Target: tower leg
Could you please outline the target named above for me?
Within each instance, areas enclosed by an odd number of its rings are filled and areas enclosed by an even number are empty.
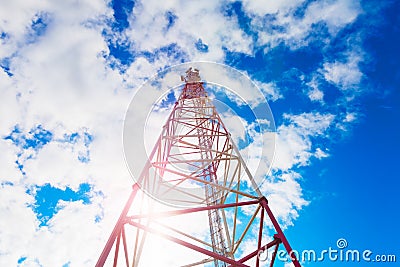
[[[274,227],[277,232],[279,238],[282,242],[295,267],[301,267],[301,266],[297,259],[295,254],[293,252],[292,254],[292,249],[289,243],[279,225],[277,221],[269,207],[267,199],[263,196],[260,200],[260,204],[266,211]]]
[[[95,266],[98,267],[103,267],[111,250],[116,238],[120,235],[121,232],[127,216],[127,214],[136,195],[139,188],[139,186],[136,182],[133,186],[132,191],[126,204],[108,240]]]

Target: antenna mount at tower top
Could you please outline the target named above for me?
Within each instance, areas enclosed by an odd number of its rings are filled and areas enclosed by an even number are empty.
[[[201,78],[199,74],[199,70],[195,68],[190,67],[185,73],[186,73],[186,76],[181,76],[181,80],[186,82],[187,83],[193,83],[200,82],[201,80]]]

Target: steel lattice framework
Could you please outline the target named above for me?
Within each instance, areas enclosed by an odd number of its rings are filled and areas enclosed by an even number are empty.
[[[190,68],[182,79],[185,83],[182,91],[169,116],[142,172],[134,185],[130,196],[97,262],[96,267],[104,266],[113,246],[115,249],[113,266],[117,266],[118,258],[123,255],[125,266],[138,266],[145,241],[148,234],[159,236],[172,242],[196,251],[204,255],[204,260],[188,263],[183,266],[247,266],[251,262],[260,267],[259,253],[265,250],[273,250],[269,265],[273,267],[278,246],[282,243],[288,254],[292,256],[292,262],[295,267],[300,266],[286,238],[272,212],[265,197],[260,192],[238,149],[205,90],[198,71]],[[183,218],[196,213],[205,213],[208,219],[210,237],[205,240],[195,234],[179,229],[168,223],[169,218]],[[137,195],[139,188],[172,204],[181,205],[165,211],[156,212],[151,207],[145,212],[142,207],[132,205]],[[255,241],[253,250],[245,255],[239,250],[248,237]],[[133,228],[132,241],[129,245],[125,228]],[[241,216],[242,208],[253,211],[251,215]],[[268,242],[266,236],[272,229],[274,233]],[[239,218],[241,223],[239,228],[238,223]]]

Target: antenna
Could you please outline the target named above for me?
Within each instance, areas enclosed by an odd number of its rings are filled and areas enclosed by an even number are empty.
[[[187,263],[183,266],[212,266],[216,267],[235,266],[254,266],[259,267],[263,258],[259,256],[270,251],[269,266],[273,266],[279,245],[282,244],[291,258],[293,266],[301,267],[269,206],[267,199],[262,195],[231,136],[206,91],[198,69],[190,67],[180,79],[186,83],[182,86],[182,91],[169,116],[141,174],[134,185],[130,196],[98,260],[96,267],[104,267],[113,247],[114,251],[113,266],[117,266],[119,257],[124,257],[123,266],[140,266],[142,252],[148,235],[157,236],[198,253],[204,258]],[[208,237],[177,227],[171,217],[180,222],[201,213],[206,220],[197,222],[208,224]],[[143,211],[143,201],[137,205],[138,192],[140,189],[151,196],[166,200],[175,206],[164,207],[162,212],[150,207],[147,211]],[[131,235],[125,234],[129,227]],[[245,240],[253,241],[245,245]],[[252,244],[251,252],[247,251]]]

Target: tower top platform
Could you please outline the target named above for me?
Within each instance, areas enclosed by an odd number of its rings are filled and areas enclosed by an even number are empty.
[[[198,69],[190,67],[186,72],[186,76],[181,75],[181,80],[185,82],[185,86],[184,87],[180,98],[181,100],[186,99],[194,99],[203,97],[207,97],[207,94],[203,86],[203,81],[202,83],[200,75]]]

